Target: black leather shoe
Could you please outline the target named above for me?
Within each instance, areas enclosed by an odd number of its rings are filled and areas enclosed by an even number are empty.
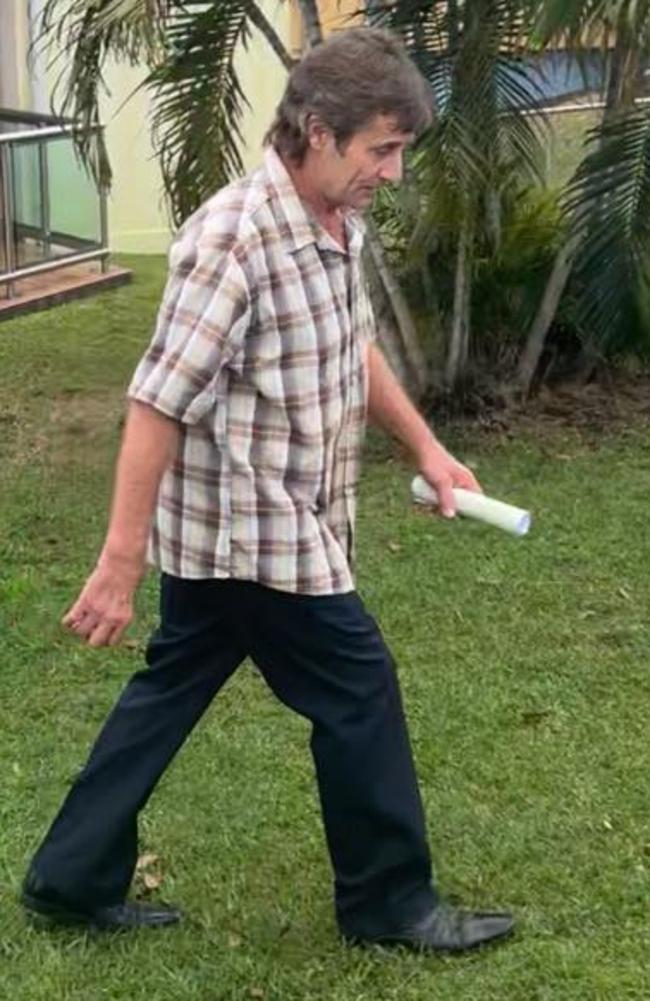
[[[442,904],[435,908],[420,922],[397,932],[367,939],[347,939],[351,944],[368,945],[379,945],[389,947],[401,946],[415,951],[424,952],[458,953],[477,948],[509,936],[514,931],[514,918],[507,912],[464,912]]]
[[[63,898],[55,891],[46,887],[34,874],[29,873],[24,883],[21,896],[21,902],[30,915],[47,918],[56,923],[80,925],[104,931],[118,931],[146,927],[160,927],[178,922],[181,917],[181,911],[164,905],[129,901],[114,905],[90,907],[73,904]]]

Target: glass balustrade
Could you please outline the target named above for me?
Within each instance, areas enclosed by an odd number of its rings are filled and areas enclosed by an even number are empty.
[[[74,124],[50,117],[0,109],[0,296],[4,285],[7,296],[13,295],[19,279],[77,262],[97,259],[104,262],[108,256],[105,197],[78,158],[73,144]]]

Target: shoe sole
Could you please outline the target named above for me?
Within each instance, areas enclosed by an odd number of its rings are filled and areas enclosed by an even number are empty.
[[[62,909],[55,904],[51,904],[41,899],[33,897],[25,892],[21,897],[21,902],[31,919],[44,919],[64,925],[86,925],[92,927],[97,927],[88,914]]]
[[[368,948],[403,949],[421,955],[459,955],[464,953],[473,952],[503,943],[514,935],[515,930],[514,926],[501,933],[486,939],[467,945],[456,947],[436,947],[411,941],[407,939],[393,938],[362,939],[343,936],[343,940],[346,945],[359,948]]]
[[[123,932],[136,930],[142,928],[159,928],[175,924],[180,921],[180,916],[156,922],[118,925],[104,923],[93,918],[91,914],[64,909],[56,905],[30,895],[24,892],[21,897],[21,901],[29,916],[33,920],[42,920],[68,927],[81,926],[91,930],[103,932]]]

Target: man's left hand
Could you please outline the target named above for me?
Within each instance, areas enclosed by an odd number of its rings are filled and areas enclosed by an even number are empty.
[[[440,445],[436,444],[427,450],[426,454],[420,457],[419,468],[422,475],[437,492],[440,513],[445,517],[452,518],[456,512],[456,505],[453,493],[453,488],[461,488],[476,492],[482,492],[481,487],[471,470],[459,462]]]

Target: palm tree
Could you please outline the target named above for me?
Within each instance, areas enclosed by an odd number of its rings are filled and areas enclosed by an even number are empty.
[[[561,35],[577,45],[591,29],[616,28],[616,46],[610,60],[607,115],[564,199],[570,237],[559,253],[518,367],[519,386],[527,390],[569,275],[580,321],[603,344],[605,333],[623,329],[626,308],[647,274],[647,208],[649,197],[648,117],[633,105],[645,56],[650,48],[650,0],[383,0],[366,6],[375,19],[401,33],[434,90],[439,110],[437,121],[417,148],[410,166],[417,196],[386,193],[383,231],[401,227],[414,266],[426,271],[425,263],[436,251],[448,261],[450,322],[443,317],[447,342],[443,383],[449,391],[466,377],[476,328],[472,321],[472,297],[478,272],[488,257],[499,255],[507,213],[520,192],[538,178],[545,122],[524,113],[540,93],[526,60],[533,35],[542,46]],[[59,111],[90,127],[98,122],[103,68],[108,57],[142,65],[152,101],[154,137],[174,219],[179,223],[216,189],[241,171],[240,124],[246,103],[234,66],[235,50],[257,27],[286,70],[293,62],[260,4],[252,0],[46,0],[42,23],[43,42],[56,40],[63,67],[55,99]],[[390,321],[382,324],[382,340],[402,380],[419,394],[429,386],[429,368],[401,291],[386,264],[379,239],[371,228],[367,259],[374,286],[380,288]],[[84,129],[77,138],[81,152],[103,186],[111,182],[107,150]],[[300,0],[306,37],[311,45],[321,40],[317,0]]]
[[[650,0],[549,0],[538,15],[537,32],[542,44],[560,37],[578,51],[598,37],[605,46],[607,73],[602,121],[590,134],[584,159],[570,182],[564,200],[569,237],[557,257],[519,363],[516,383],[523,394],[528,394],[553,319],[567,284],[575,301],[575,310],[586,340],[585,355],[591,367],[595,354],[621,346],[635,336],[639,349],[648,338],[649,315],[643,316],[650,279],[650,114],[636,103],[642,92],[643,72],[650,56]],[[607,46],[608,38],[615,38],[613,49]]]
[[[410,259],[417,268],[430,254],[443,252],[454,259],[451,319],[444,368],[444,385],[449,392],[466,378],[470,353],[472,284],[478,255],[499,252],[504,202],[514,183],[523,186],[540,179],[544,133],[544,121],[523,114],[541,91],[525,58],[532,19],[528,5],[510,0],[438,0],[395,0],[382,9],[376,19],[402,34],[416,62],[430,82],[437,101],[438,119],[420,144],[410,169],[420,196],[411,215]]]

